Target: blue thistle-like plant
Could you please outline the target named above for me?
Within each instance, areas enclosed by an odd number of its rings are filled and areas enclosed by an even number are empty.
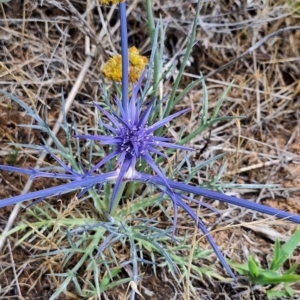
[[[153,104],[152,100],[142,113],[142,99],[137,95],[142,83],[142,76],[133,89],[127,112],[123,108],[120,101],[116,98],[116,102],[119,114],[114,110],[112,114],[95,104],[97,108],[107,117],[111,124],[101,122],[111,135],[76,135],[77,138],[85,138],[99,141],[103,144],[113,145],[114,150],[89,170],[74,171],[48,149],[44,148],[60,165],[60,171],[54,172],[46,172],[36,169],[29,169],[0,165],[1,170],[26,174],[35,179],[40,177],[62,179],[69,179],[69,183],[5,199],[0,201],[0,207],[2,207],[34,199],[39,200],[52,196],[65,194],[75,190],[80,190],[78,197],[91,188],[97,185],[101,187],[108,182],[114,182],[115,185],[110,204],[110,210],[113,204],[116,194],[122,183],[133,181],[155,186],[165,195],[169,197],[174,206],[174,218],[173,235],[176,229],[177,209],[179,207],[186,211],[195,222],[206,237],[222,264],[231,276],[235,277],[218,247],[198,216],[188,205],[186,201],[191,201],[201,204],[201,202],[186,196],[185,193],[203,196],[207,198],[216,200],[286,219],[300,224],[300,216],[296,215],[246,200],[207,190],[203,188],[168,179],[152,158],[151,153],[166,157],[157,147],[167,147],[174,149],[192,150],[193,149],[174,144],[171,139],[153,135],[154,131],[188,110],[183,110],[173,114],[151,125],[147,125]],[[134,166],[139,158],[145,159],[150,168],[158,175],[154,176],[143,172],[138,172]],[[115,171],[99,174],[95,173],[105,164],[118,156]]]
[[[246,200],[229,196],[185,183],[169,180],[152,158],[151,153],[167,158],[157,147],[165,147],[173,149],[192,150],[193,149],[174,144],[170,138],[153,135],[156,130],[188,110],[186,109],[173,114],[151,125],[147,124],[153,108],[154,101],[150,102],[143,112],[142,109],[143,100],[137,96],[144,77],[144,73],[132,90],[132,95],[129,102],[128,97],[128,57],[126,13],[125,2],[120,2],[122,53],[122,102],[117,97],[115,101],[118,110],[110,113],[95,103],[96,108],[109,120],[110,124],[100,121],[110,135],[76,135],[76,137],[89,139],[113,146],[113,151],[88,171],[83,168],[79,171],[75,171],[52,153],[50,149],[45,148],[58,163],[60,167],[59,172],[47,172],[37,169],[29,169],[0,165],[1,170],[26,174],[35,179],[40,177],[61,179],[70,181],[68,183],[38,191],[28,193],[6,199],[0,200],[0,208],[30,200],[40,200],[52,196],[65,194],[80,189],[79,197],[89,189],[97,185],[101,188],[106,182],[114,182],[115,184],[109,208],[109,212],[115,204],[116,195],[123,184],[129,181],[133,181],[152,185],[159,189],[162,193],[170,198],[174,206],[174,218],[173,235],[176,228],[177,208],[182,208],[196,222],[198,227],[204,234],[222,264],[229,274],[234,278],[236,277],[231,270],[217,245],[201,220],[186,202],[191,201],[201,204],[198,200],[187,197],[185,193],[197,195],[231,204],[286,219],[300,224],[300,216],[296,215]],[[21,104],[39,124],[38,128],[42,129],[45,124],[31,109],[7,92],[1,92]],[[135,167],[138,159],[143,159],[154,172],[156,176],[137,171]],[[117,158],[115,171],[99,174],[95,173],[111,160]]]

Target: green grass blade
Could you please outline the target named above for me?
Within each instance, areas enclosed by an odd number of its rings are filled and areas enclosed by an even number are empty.
[[[276,254],[277,258],[272,261],[270,268],[272,270],[278,270],[290,256],[300,243],[300,229],[298,229],[289,239],[281,248],[279,251],[279,254]]]

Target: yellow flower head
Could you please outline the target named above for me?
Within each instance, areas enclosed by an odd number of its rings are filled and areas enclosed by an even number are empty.
[[[148,62],[148,60],[146,57],[139,55],[139,52],[137,48],[133,46],[134,47],[132,47],[128,49],[129,64],[129,73],[128,77],[129,82],[133,83],[137,82],[141,74]],[[106,78],[116,81],[121,81],[122,79],[122,56],[120,55],[115,55],[105,64],[102,70],[103,73]]]
[[[109,3],[116,4],[124,1],[122,0],[100,0],[100,3],[103,4],[111,4]]]

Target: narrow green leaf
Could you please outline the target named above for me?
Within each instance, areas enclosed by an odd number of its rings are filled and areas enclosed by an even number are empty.
[[[251,278],[254,283],[264,285],[286,283],[292,283],[299,282],[300,280],[300,275],[293,274],[287,275],[281,275],[275,272],[271,271],[264,271],[258,275],[256,278]]]
[[[288,296],[287,292],[286,291],[278,290],[271,290],[267,291],[267,298],[269,299],[278,298],[276,299],[281,299],[283,297]]]
[[[293,274],[296,270],[298,268],[299,264],[294,264],[289,270],[284,273],[284,275],[286,275]]]
[[[280,244],[279,239],[277,239],[275,240],[274,255],[270,265],[270,270],[276,270],[275,267],[277,264],[278,259],[279,261],[280,253]]]
[[[249,275],[249,268],[248,264],[240,264],[232,261],[228,261],[228,262],[230,266],[231,267],[241,275],[246,276],[244,275]]]
[[[285,284],[285,289],[287,293],[290,297],[293,297],[294,296],[294,292],[292,288],[287,284]]]
[[[248,261],[248,268],[250,273],[250,277],[254,279],[258,277],[259,273],[259,269],[258,265],[252,256],[251,255]]]
[[[289,239],[281,248],[280,250],[278,259],[274,262],[272,266],[272,270],[278,270],[290,256],[296,248],[300,242],[300,229],[298,229]]]
[[[222,94],[219,100],[218,101],[212,116],[211,118],[212,120],[215,119],[218,114],[221,107],[228,93],[231,88],[233,82],[231,82]]]

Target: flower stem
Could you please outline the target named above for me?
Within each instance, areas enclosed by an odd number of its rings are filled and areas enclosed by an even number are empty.
[[[127,25],[126,6],[125,1],[119,3],[120,15],[120,20],[121,40],[121,44],[122,66],[122,106],[126,115],[128,115],[128,69],[129,65],[128,52],[128,40]],[[117,193],[115,199],[114,203],[111,209],[110,214],[113,216],[119,204],[121,198],[123,194],[126,183],[126,181],[120,185]]]
[[[114,216],[115,212],[119,205],[119,203],[123,195],[124,190],[127,182],[125,182],[125,181],[121,183],[119,187],[118,191],[114,200],[114,203],[111,209],[110,214],[112,216]]]
[[[121,43],[122,65],[122,105],[125,112],[126,114],[128,111],[128,63],[129,65],[128,58],[128,41],[127,26],[126,7],[125,0],[124,2],[120,2],[119,9],[120,7],[120,19],[121,39]]]

